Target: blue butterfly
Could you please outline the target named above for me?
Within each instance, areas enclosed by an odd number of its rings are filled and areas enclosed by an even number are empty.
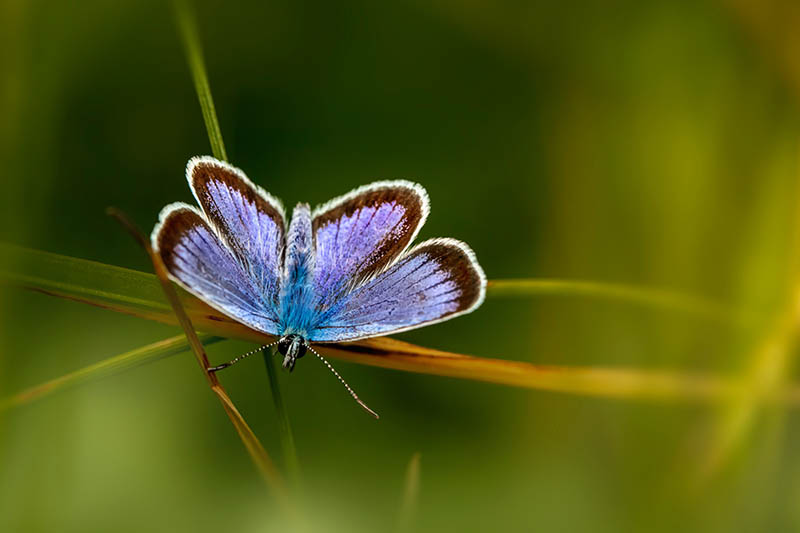
[[[381,181],[360,187],[313,210],[302,202],[295,207],[287,230],[285,211],[280,201],[250,181],[241,170],[209,156],[191,158],[186,167],[187,181],[201,209],[184,203],[172,203],[163,209],[151,237],[154,250],[160,254],[172,280],[223,314],[257,331],[278,336],[277,349],[284,357],[283,366],[290,371],[309,348],[332,370],[356,400],[367,408],[338,374],[308,343],[350,341],[395,333],[446,320],[475,310],[485,298],[486,278],[471,249],[465,243],[452,239],[431,239],[409,247],[429,214],[429,197],[422,186],[408,181]]]

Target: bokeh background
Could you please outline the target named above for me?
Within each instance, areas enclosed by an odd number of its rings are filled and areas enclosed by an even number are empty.
[[[800,11],[796,2],[654,0],[313,2],[207,0],[195,4],[213,94],[230,160],[289,206],[301,200],[316,204],[375,179],[409,177],[425,185],[432,199],[432,214],[420,237],[449,236],[470,242],[490,278],[552,277],[632,284],[701,297],[753,314],[755,326],[743,328],[619,301],[559,294],[526,298],[491,298],[472,315],[398,336],[415,343],[457,352],[546,364],[606,366],[708,373],[745,381],[753,393],[712,405],[587,398],[338,363],[339,370],[382,418],[378,423],[361,412],[322,366],[305,358],[291,376],[281,376],[303,472],[302,510],[311,531],[392,531],[400,523],[405,471],[412,455],[420,452],[419,506],[407,527],[421,531],[794,531],[800,526],[800,435],[795,407],[762,398],[794,378],[792,321],[796,302],[800,134]],[[169,3],[137,0],[79,2],[0,0],[0,241],[149,271],[143,252],[103,212],[113,204],[149,230],[164,203],[191,199],[182,172],[188,157],[211,152]],[[275,531],[288,527],[188,352],[0,414],[0,531]],[[0,285],[0,393],[4,395],[179,332],[175,328]],[[255,358],[226,371],[222,379],[239,408],[280,465],[280,440],[263,364]],[[212,361],[225,361],[253,346],[230,340],[210,347]]]

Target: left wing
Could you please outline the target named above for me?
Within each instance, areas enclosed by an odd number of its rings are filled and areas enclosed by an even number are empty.
[[[278,333],[278,318],[274,306],[270,305],[254,279],[219,238],[207,221],[194,207],[177,202],[164,208],[152,237],[154,251],[161,256],[171,279],[208,304],[232,318],[254,329],[273,335]]]

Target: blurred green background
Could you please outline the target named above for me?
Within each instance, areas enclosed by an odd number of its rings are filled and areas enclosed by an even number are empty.
[[[323,367],[306,358],[291,376],[281,375],[303,473],[302,514],[314,531],[392,531],[399,519],[406,467],[413,453],[421,453],[418,509],[408,528],[423,531],[793,531],[800,527],[800,429],[794,407],[759,401],[759,394],[793,380],[794,333],[774,325],[795,312],[798,278],[800,105],[800,10],[796,2],[654,0],[558,1],[230,2],[215,0],[195,4],[213,94],[230,160],[285,203],[319,203],[377,178],[406,178],[420,181],[430,192],[433,211],[420,237],[451,236],[473,246],[489,278],[554,277],[634,284],[696,295],[755,314],[757,326],[744,329],[626,303],[562,294],[523,299],[491,299],[470,316],[397,336],[410,342],[456,352],[548,364],[609,366],[699,372],[745,380],[755,393],[714,405],[625,401],[541,392],[338,363],[339,370],[382,419],[376,422],[359,410]],[[163,204],[191,198],[182,173],[188,157],[211,152],[169,3],[142,1],[0,1],[0,241],[150,271],[142,251],[103,212],[114,204],[149,231]],[[0,531],[290,531],[188,352],[0,414]],[[179,332],[167,326],[0,285],[0,393],[4,395]],[[282,465],[276,416],[262,362],[253,358],[223,373],[224,385],[273,457]],[[229,340],[209,348],[212,361],[228,360],[253,346]]]

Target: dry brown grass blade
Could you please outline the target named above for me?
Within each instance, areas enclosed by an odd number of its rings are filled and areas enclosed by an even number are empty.
[[[123,213],[110,207],[108,214],[120,222],[147,252],[152,262],[157,277],[177,319],[185,334],[200,367],[212,390],[217,396],[253,461],[275,497],[284,509],[294,514],[285,483],[265,449],[237,409],[217,378],[216,374],[208,371],[210,366],[203,346],[198,337],[191,320],[184,309],[177,292],[167,275],[167,271],[159,255],[153,251],[148,241]]]
[[[320,345],[320,349],[326,354],[349,361],[386,368],[559,392],[636,399],[682,399],[690,401],[718,401],[741,389],[741,383],[720,377],[694,375],[682,372],[665,372],[620,368],[550,366],[503,360],[473,357],[419,346],[389,338],[377,338],[347,344]],[[14,271],[0,272],[0,280],[34,291],[168,324],[177,324],[178,320],[160,292],[158,282],[153,275],[110,265],[43,252],[0,245],[0,249],[15,255],[21,265]],[[266,344],[275,338],[255,331],[226,317],[185,292],[178,290],[179,300],[197,330],[218,336]],[[787,387],[771,392],[768,401],[781,401],[800,406],[800,388]]]
[[[522,362],[476,357],[423,347],[388,337],[383,337],[348,343],[319,345],[324,354],[347,361],[384,368],[487,382],[512,386],[568,393],[620,398],[704,400],[709,401],[725,397],[736,389],[736,385],[721,379],[708,376],[694,376],[681,373],[647,371],[634,369],[585,367],[581,368],[550,365],[538,365]],[[192,322],[199,331],[219,336],[266,344],[275,338],[253,330],[228,318],[189,295],[183,293],[179,299],[184,302]],[[146,307],[118,301],[113,301],[58,288],[21,284],[32,290],[168,324],[178,324],[176,316],[154,305]],[[790,395],[792,403],[800,403],[800,391],[791,391]]]
[[[717,400],[728,396],[737,387],[733,384],[717,378],[683,373],[651,371],[624,368],[574,367],[551,365],[537,365],[523,362],[475,357],[422,347],[390,338],[375,338],[348,344],[324,345],[322,349],[328,354],[335,355],[344,360],[392,369],[466,379],[526,388],[584,395],[647,400],[692,401]]]

